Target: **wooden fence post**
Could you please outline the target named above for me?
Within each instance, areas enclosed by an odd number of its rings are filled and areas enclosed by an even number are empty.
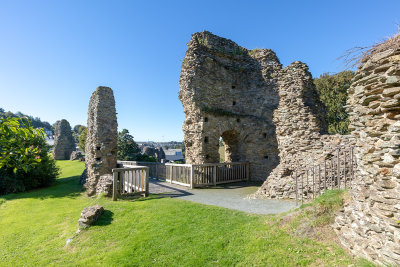
[[[216,186],[217,182],[217,172],[216,174],[217,170],[217,166],[215,166],[217,165],[213,166],[213,185]]]
[[[246,176],[248,182],[250,179],[250,163],[247,163],[246,166],[246,174],[247,178]]]
[[[190,188],[193,189],[194,187],[194,168],[192,163],[190,167],[190,173],[191,171],[190,176]]]
[[[118,188],[118,172],[113,172],[113,193],[112,200],[115,201],[117,200]]]
[[[168,166],[170,167],[170,184],[172,184],[173,170],[173,166],[172,165]]]
[[[340,188],[340,148],[338,148],[337,153],[337,184],[339,190]]]
[[[149,167],[146,167],[145,170],[145,197],[148,197],[149,195]]]

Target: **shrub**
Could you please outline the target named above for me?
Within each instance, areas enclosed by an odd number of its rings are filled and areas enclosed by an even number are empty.
[[[31,189],[49,185],[54,181],[59,172],[54,160],[49,155],[50,146],[46,144],[44,131],[41,129],[35,129],[31,126],[30,121],[25,118],[0,118],[0,195],[14,192],[25,191]]]

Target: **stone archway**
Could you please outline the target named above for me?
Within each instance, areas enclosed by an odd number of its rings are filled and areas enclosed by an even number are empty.
[[[233,130],[230,130],[223,132],[221,136],[222,137],[222,141],[224,145],[225,155],[225,162],[232,162],[245,161],[242,159],[243,155],[241,155],[240,150],[239,134],[237,131]]]

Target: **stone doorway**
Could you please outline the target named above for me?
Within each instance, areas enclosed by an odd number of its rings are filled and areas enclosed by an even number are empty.
[[[235,162],[242,161],[245,160],[241,158],[239,151],[239,143],[240,145],[239,139],[239,135],[237,131],[235,130],[230,130],[223,132],[220,138],[220,143],[222,140],[223,148],[223,162]],[[222,159],[221,154],[221,150],[220,153],[220,159]]]

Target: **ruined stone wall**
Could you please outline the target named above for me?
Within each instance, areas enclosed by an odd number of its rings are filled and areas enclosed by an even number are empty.
[[[185,115],[184,130],[187,163],[212,163],[219,162],[219,138],[222,137],[225,147],[226,161],[250,161],[251,180],[268,180],[256,195],[264,197],[287,197],[288,186],[292,183],[290,175],[293,170],[303,166],[306,160],[312,160],[314,155],[320,157],[323,151],[329,147],[335,147],[343,139],[320,135],[326,133],[326,124],[323,116],[324,112],[307,66],[300,62],[295,62],[283,69],[275,53],[268,49],[247,50],[231,41],[214,35],[208,32],[194,33],[191,39],[182,66],[179,97],[183,104]]]
[[[350,136],[326,135],[327,129],[327,125],[323,115],[325,112],[323,106],[318,97],[313,81],[312,76],[308,69],[307,65],[301,62],[294,62],[279,72],[278,86],[279,84],[279,95],[280,99],[278,108],[274,111],[273,120],[276,126],[276,132],[278,143],[280,162],[255,195],[255,197],[270,198],[295,198],[294,182],[292,176],[293,171],[299,170],[306,167],[310,167],[318,162],[323,160],[340,144],[349,143],[353,140]]]
[[[71,127],[68,121],[64,119],[63,119],[57,123],[55,129],[55,135],[54,148],[52,154],[53,154],[53,158],[57,160],[69,160],[71,155],[72,151],[74,151],[76,146],[75,143],[74,139],[72,135]]]
[[[275,126],[272,121],[273,110],[278,106],[279,100],[277,82],[277,76],[281,68],[281,64],[273,51],[268,49],[248,50],[227,39],[216,36],[208,32],[194,33],[188,47],[182,66],[179,97],[183,105],[185,114],[184,130],[187,163],[212,163],[219,162],[219,140],[221,136],[225,145],[226,161],[251,161],[251,179],[256,180],[265,180],[269,172],[279,163]]]
[[[87,189],[88,195],[99,193],[111,194],[112,176],[112,168],[116,168],[117,164],[117,123],[115,103],[113,92],[111,88],[105,87],[98,87],[91,97],[88,112],[87,135],[85,150],[86,155],[85,160],[87,171],[87,178],[85,186]]]
[[[350,114],[352,133],[357,139],[356,155],[359,173],[344,208],[335,220],[335,228],[343,245],[350,249],[356,256],[362,256],[381,264],[400,265],[400,123],[400,49],[388,49],[388,50],[376,53],[360,65],[349,91],[349,98],[348,103]]]

